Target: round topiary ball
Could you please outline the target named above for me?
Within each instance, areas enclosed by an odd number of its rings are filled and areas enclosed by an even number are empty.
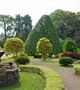
[[[72,58],[70,57],[61,57],[59,60],[59,64],[65,66],[71,65],[73,62]]]
[[[31,63],[30,62],[30,61],[27,55],[25,54],[19,54],[16,58],[15,60],[16,64],[23,64],[23,65]]]

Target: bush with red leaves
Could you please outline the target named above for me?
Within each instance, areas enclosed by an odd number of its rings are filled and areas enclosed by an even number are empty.
[[[74,59],[80,60],[80,53],[74,52],[62,52],[64,53],[60,53],[59,56],[60,57],[66,57],[64,56],[70,57]]]

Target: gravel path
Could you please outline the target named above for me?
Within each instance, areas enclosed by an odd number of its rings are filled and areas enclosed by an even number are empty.
[[[32,61],[31,59],[31,64],[38,66],[42,66],[47,67],[54,70],[61,75],[65,89],[66,90],[80,90],[80,77],[74,74],[74,70],[71,68],[65,68],[67,67],[62,68],[56,67],[52,65],[44,63],[40,61]]]

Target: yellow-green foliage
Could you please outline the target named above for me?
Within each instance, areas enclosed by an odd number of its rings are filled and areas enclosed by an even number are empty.
[[[75,74],[80,75],[80,64],[74,66]]]
[[[37,52],[41,53],[41,54],[44,59],[47,55],[48,54],[51,52],[52,48],[52,46],[48,39],[45,37],[42,38],[41,37],[37,43],[37,48],[36,46]]]
[[[37,51],[40,53],[46,53],[46,54],[51,52],[52,48],[52,46],[48,39],[45,37],[42,38],[41,37],[37,43]]]
[[[25,65],[20,65],[22,66],[18,66],[20,67],[20,71],[25,72],[31,72],[36,73],[42,76],[46,81],[46,88],[45,86],[44,90],[63,90],[63,86],[61,78],[59,74],[58,74],[54,71],[47,68],[46,68],[39,66],[34,66],[28,65],[30,66],[27,65],[23,66]]]
[[[23,52],[24,48],[24,46],[23,41],[18,38],[8,38],[4,44],[4,46],[5,52],[9,53],[16,54],[20,52]]]

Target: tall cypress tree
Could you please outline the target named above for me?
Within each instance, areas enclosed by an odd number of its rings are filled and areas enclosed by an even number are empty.
[[[53,54],[57,54],[61,52],[62,52],[62,47],[59,41],[59,39],[55,29],[54,28],[50,19],[48,15],[43,15],[41,18],[30,33],[25,43],[25,52],[28,54],[32,54],[36,53],[36,46],[39,39],[40,38],[45,37],[49,39],[51,44],[52,44],[52,52]]]

